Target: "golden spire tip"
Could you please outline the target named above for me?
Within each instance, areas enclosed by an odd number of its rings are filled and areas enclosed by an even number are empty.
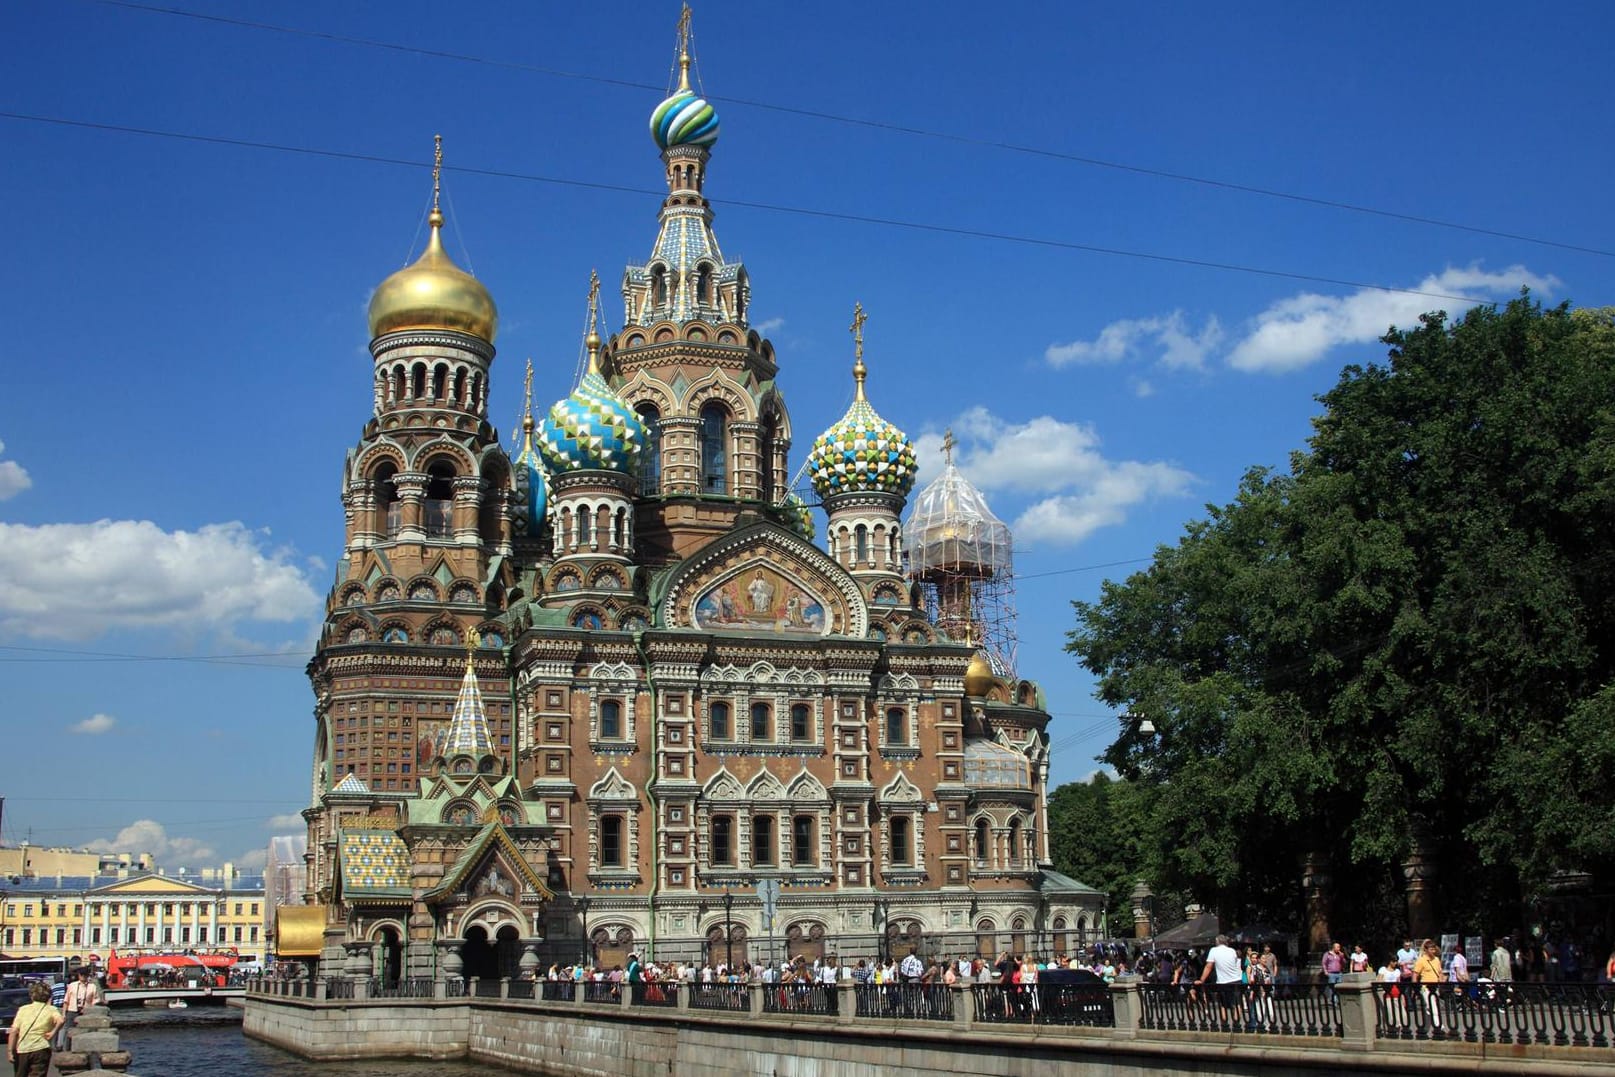
[[[523,453],[531,450],[531,434],[534,427],[534,421],[532,415],[532,391],[533,365],[530,356],[526,363],[526,371],[524,383],[524,415],[523,420],[524,438]]]
[[[434,134],[434,163],[432,173],[433,195],[431,218],[434,227],[440,226],[443,220],[440,206],[441,188],[441,178],[443,155],[441,134]]]
[[[942,444],[942,448],[944,452],[946,465],[951,467],[953,462],[952,457],[953,450],[957,443],[950,427],[945,432],[944,438]]]
[[[590,286],[588,298],[588,330],[585,341],[588,352],[590,373],[599,374],[598,358],[601,341],[597,330],[600,283],[597,271],[591,269]]]

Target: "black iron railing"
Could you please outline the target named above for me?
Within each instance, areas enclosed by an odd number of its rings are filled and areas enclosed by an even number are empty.
[[[854,987],[855,1011],[856,1016],[914,1020],[952,1021],[954,1015],[953,989],[943,984],[917,983],[891,983],[887,984],[859,984]]]
[[[689,1007],[693,1009],[727,1011],[732,1012],[748,1012],[750,1008],[749,985],[736,983],[696,983],[688,986],[689,996]]]
[[[1264,1033],[1290,1036],[1341,1037],[1343,1033],[1338,999],[1333,989],[1327,984],[1255,985],[1141,984],[1141,1029],[1235,1033]]]
[[[971,989],[975,1021],[985,1023],[1078,1025],[1108,1027],[1115,1025],[1114,1009],[1109,988],[1105,983],[1036,983],[1027,985],[1001,984],[978,984]]]
[[[662,1007],[671,1008],[677,1006],[677,994],[678,988],[677,983],[647,982],[628,984],[631,990],[630,1004],[634,1006]]]
[[[1615,1045],[1615,987],[1603,985],[1485,982],[1461,984],[1375,984],[1376,1035],[1381,1039],[1607,1048]]]
[[[834,986],[811,982],[792,982],[763,985],[763,1012],[770,1013],[833,1015],[837,1012]]]
[[[551,981],[547,980],[543,982],[541,996],[544,1001],[561,1001],[570,1002],[574,1000],[576,992],[576,985],[571,981]]]

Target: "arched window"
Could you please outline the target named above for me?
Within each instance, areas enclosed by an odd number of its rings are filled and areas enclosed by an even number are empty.
[[[593,511],[590,506],[579,506],[576,519],[577,525],[577,542],[580,547],[588,546],[592,539],[592,522]]]
[[[1012,870],[1021,867],[1021,822],[1017,819],[1011,822],[1008,835],[1008,865]]]
[[[697,304],[708,305],[712,302],[711,288],[712,284],[712,268],[708,263],[703,263],[698,266],[696,280],[696,293],[695,300]]]
[[[715,740],[727,740],[731,739],[730,714],[730,707],[728,703],[721,701],[713,701],[709,707],[709,738]]]
[[[412,379],[411,396],[415,399],[420,399],[425,395],[426,387],[426,368],[424,362],[413,365],[412,372]]]
[[[974,859],[978,865],[984,866],[988,863],[989,833],[988,822],[984,819],[980,819],[975,822],[974,835]]]
[[[375,472],[374,493],[376,504],[378,530],[383,531],[389,538],[397,535],[401,525],[401,506],[394,482],[397,471],[396,466],[389,461],[381,465]]]
[[[756,815],[752,822],[752,861],[754,865],[772,865],[775,861],[775,852],[774,817],[766,815]]]
[[[658,264],[651,269],[651,293],[653,305],[659,307],[665,304],[667,299],[667,271],[665,266]]]
[[[659,491],[661,467],[661,437],[659,409],[653,403],[645,402],[636,406],[636,411],[645,428],[647,436],[646,444],[639,463],[640,493],[645,496],[655,496]]]
[[[711,825],[711,859],[714,864],[733,866],[733,817],[728,815],[718,815],[713,817]]]
[[[623,867],[623,816],[613,814],[602,816],[600,820],[600,861],[603,866],[612,867]]]
[[[886,740],[888,745],[899,746],[908,744],[906,715],[902,708],[889,708],[886,714]]]
[[[750,708],[750,738],[754,741],[767,741],[772,740],[771,720],[771,709],[767,703],[759,702],[753,702]]]
[[[702,474],[702,492],[722,494],[728,492],[727,473],[727,431],[728,413],[721,404],[708,403],[700,410]]]
[[[797,742],[808,741],[811,737],[811,710],[806,704],[797,703],[790,707],[790,732],[791,740]]]
[[[869,559],[869,550],[868,531],[865,525],[860,524],[855,527],[855,564],[863,564]]]
[[[817,862],[814,838],[814,817],[809,814],[800,814],[793,817],[792,824],[792,864],[798,866],[810,866]]]
[[[890,822],[890,839],[891,861],[893,865],[911,865],[913,861],[912,837],[910,828],[911,820],[905,816],[894,816]]]
[[[427,469],[428,478],[425,501],[422,507],[423,516],[422,525],[428,538],[447,538],[452,535],[453,483],[456,476],[455,468],[452,462],[441,458],[432,462]]]
[[[600,735],[603,740],[614,740],[623,738],[621,704],[614,700],[607,700],[600,703]]]

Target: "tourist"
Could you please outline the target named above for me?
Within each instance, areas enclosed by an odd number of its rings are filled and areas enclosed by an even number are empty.
[[[1422,951],[1413,968],[1413,978],[1421,993],[1433,1027],[1440,1028],[1441,1024],[1438,990],[1438,986],[1444,979],[1440,948],[1433,939],[1425,939],[1422,945]]]
[[[1469,980],[1468,961],[1460,945],[1456,943],[1452,946],[1448,967],[1448,981],[1457,984],[1466,984]]]
[[[1345,966],[1345,957],[1342,946],[1339,942],[1334,942],[1324,954],[1321,960],[1321,970],[1325,981],[1329,987],[1329,998],[1334,998],[1334,990],[1341,980]]]
[[[64,1018],[56,1038],[56,1049],[65,1051],[69,1048],[68,1033],[87,1007],[101,1004],[103,999],[100,987],[93,978],[91,969],[88,965],[77,968],[74,982],[69,983],[64,994],[63,1005]]]
[[[19,1008],[12,1019],[7,1040],[7,1054],[13,1068],[15,1077],[46,1077],[50,1070],[53,1036],[64,1020],[60,1011],[50,1005],[51,987],[45,983],[36,981],[28,986],[30,1003]]]
[[[1361,945],[1357,943],[1349,956],[1349,971],[1353,973],[1366,973],[1371,971],[1371,963],[1369,957]]]
[[[1414,967],[1420,955],[1419,949],[1414,947],[1413,941],[1409,938],[1404,940],[1401,948],[1397,951],[1396,958],[1403,982],[1412,982],[1414,978]]]
[[[1494,949],[1490,955],[1489,968],[1489,975],[1492,980],[1498,982],[1507,982],[1513,980],[1512,959],[1506,938],[1500,938],[1495,941]]]
[[[1378,976],[1384,987],[1385,1011],[1388,1023],[1392,1027],[1398,1027],[1406,1023],[1405,1002],[1403,996],[1402,977],[1399,963],[1394,960],[1389,960],[1379,969]]]
[[[1253,946],[1247,950],[1245,970],[1250,987],[1250,1007],[1248,1015],[1248,1026],[1252,1029],[1267,1032],[1272,1030],[1275,1017],[1271,971]]]
[[[1205,984],[1214,977],[1215,989],[1222,1021],[1228,1023],[1237,1005],[1238,996],[1243,980],[1243,974],[1238,953],[1229,945],[1227,935],[1218,934],[1214,946],[1208,951],[1204,968],[1195,982],[1197,986]]]

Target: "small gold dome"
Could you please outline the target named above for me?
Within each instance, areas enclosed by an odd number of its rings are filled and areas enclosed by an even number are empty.
[[[372,338],[405,329],[449,329],[472,335],[492,344],[497,328],[497,309],[488,291],[478,280],[455,265],[443,249],[441,239],[442,213],[434,209],[430,218],[431,232],[426,250],[417,262],[392,274],[377,287],[369,305],[369,321]]]
[[[964,679],[964,688],[968,697],[985,697],[991,689],[995,680],[991,666],[984,654],[978,651],[968,665]]]

